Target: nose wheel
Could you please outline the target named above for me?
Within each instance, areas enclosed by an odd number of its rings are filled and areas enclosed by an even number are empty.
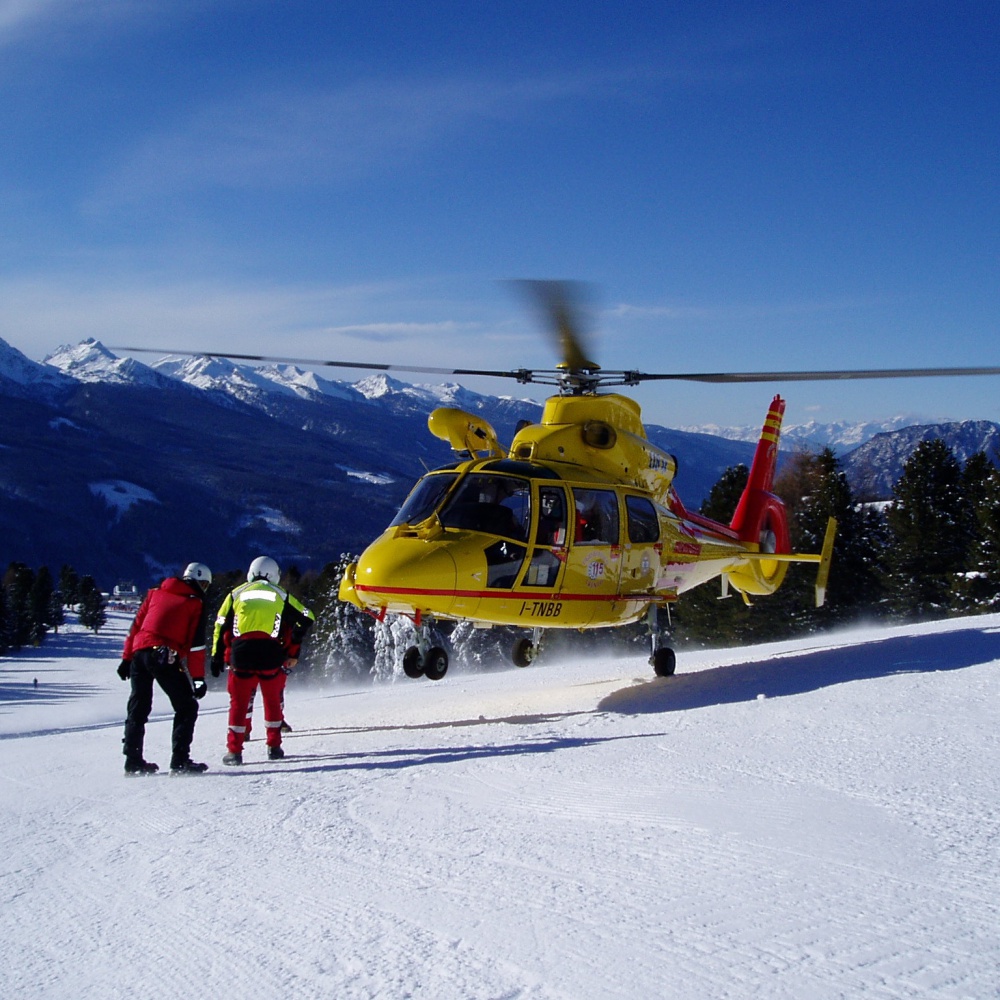
[[[403,671],[406,676],[413,679],[424,677],[434,681],[442,679],[446,674],[449,664],[447,651],[443,647],[431,644],[429,633],[424,625],[417,627],[417,645],[408,647],[403,654],[402,665]]]
[[[423,658],[419,649],[415,646],[411,646],[406,649],[403,656],[402,665],[403,670],[406,676],[413,679],[418,679],[424,675]]]

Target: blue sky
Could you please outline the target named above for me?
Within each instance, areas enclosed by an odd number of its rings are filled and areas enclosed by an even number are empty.
[[[830,3],[514,2],[356,2],[280,0],[0,0],[0,335],[34,359],[91,335],[103,342],[455,367],[551,367],[556,359],[532,312],[503,278],[567,278],[591,284],[593,354],[607,368],[679,371],[1000,365],[1000,6],[993,2],[874,0]],[[667,424],[758,422],[774,390],[787,396],[789,420],[870,419],[908,412],[930,416],[1000,420],[1000,378],[769,386],[648,385],[636,391],[648,419]],[[518,385],[472,383],[475,388],[524,394]]]

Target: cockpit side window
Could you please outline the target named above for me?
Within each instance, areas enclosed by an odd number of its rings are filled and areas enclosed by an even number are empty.
[[[527,541],[530,518],[530,484],[528,480],[517,477],[473,473],[466,476],[440,513],[440,520],[444,527],[479,531],[523,542]]]
[[[420,479],[389,526],[392,527],[407,524],[415,524],[425,520],[432,514],[457,478],[457,474],[431,474]]]
[[[618,503],[616,493],[610,490],[573,488],[576,512],[576,521],[574,539],[576,543],[610,544],[615,545],[619,544],[619,524]]]
[[[562,487],[542,486],[539,490],[539,513],[535,544],[553,546],[566,545],[566,510],[565,495]]]

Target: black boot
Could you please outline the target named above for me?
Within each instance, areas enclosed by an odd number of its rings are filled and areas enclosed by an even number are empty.
[[[170,769],[172,774],[194,774],[206,772],[209,766],[204,763],[195,762],[187,758],[185,759],[172,761]]]
[[[152,762],[148,762],[141,758],[127,758],[124,767],[126,775],[148,775],[153,774],[158,771],[158,765]]]

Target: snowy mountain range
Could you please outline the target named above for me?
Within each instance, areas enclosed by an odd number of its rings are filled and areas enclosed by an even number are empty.
[[[782,439],[785,445],[804,447],[814,450],[830,446],[837,454],[842,454],[863,444],[879,434],[888,434],[909,426],[941,423],[925,417],[914,415],[899,415],[886,420],[874,422],[870,421],[854,422],[842,421],[826,423],[811,421],[801,424],[784,424],[782,428]],[[761,429],[755,426],[726,426],[709,424],[682,427],[687,432],[707,434],[735,441],[756,443]]]
[[[115,355],[94,339],[61,348],[38,364],[0,339],[0,531],[4,540],[0,563],[16,560],[57,569],[65,562],[93,575],[105,589],[124,578],[143,585],[195,558],[219,569],[236,569],[265,552],[287,565],[317,568],[347,552],[356,552],[385,526],[422,472],[451,460],[451,450],[427,431],[426,417],[435,406],[450,405],[479,414],[493,424],[501,441],[510,441],[519,420],[538,420],[540,402],[479,394],[455,384],[413,386],[379,373],[352,383],[326,379],[291,365],[247,366],[211,357],[166,357],[150,365]],[[882,432],[842,458],[850,475],[885,496],[920,436],[943,436],[969,453],[983,446],[997,451],[1000,427],[984,423],[922,427]],[[746,439],[649,425],[649,438],[679,458],[678,491],[688,505],[696,508],[726,468],[751,459],[758,428]],[[840,435],[867,433],[842,426]]]
[[[840,458],[844,470],[856,493],[864,498],[885,499],[889,497],[906,461],[921,442],[936,439],[944,440],[962,464],[973,454],[983,450],[996,465],[1000,456],[1000,425],[989,421],[936,421],[916,415],[900,415],[883,421],[784,424],[780,438],[785,453],[796,450],[816,451],[828,447]],[[685,432],[711,435],[730,441],[757,442],[760,428],[748,426],[728,427],[711,424],[685,427]]]
[[[867,497],[884,498],[889,496],[906,460],[921,442],[940,438],[948,444],[957,459],[963,464],[976,452],[983,451],[996,465],[1000,456],[1000,425],[987,421],[965,421],[957,422],[910,426],[891,432],[880,433],[843,456],[843,466],[856,492]]]

